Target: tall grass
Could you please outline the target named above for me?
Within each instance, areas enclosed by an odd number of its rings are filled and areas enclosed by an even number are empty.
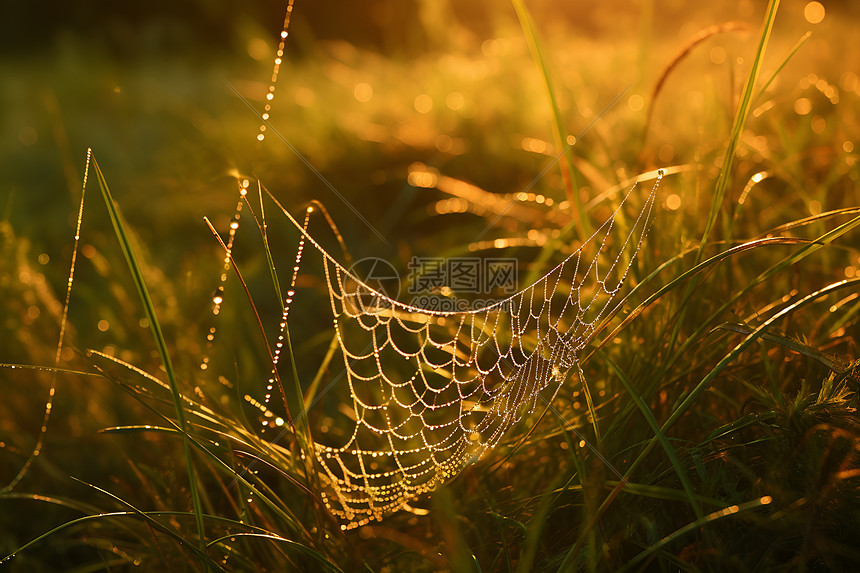
[[[94,234],[67,305],[71,339],[82,347],[50,368],[54,330],[31,316],[65,316],[63,301],[33,265],[30,244],[2,222],[4,277],[6,322],[17,330],[8,345],[17,367],[5,369],[0,452],[17,472],[32,450],[34,389],[59,385],[45,447],[27,473],[0,494],[0,568],[44,571],[67,565],[78,570],[563,571],[726,571],[849,570],[860,561],[858,369],[860,178],[853,144],[860,132],[843,119],[860,96],[841,69],[818,70],[814,79],[795,66],[812,40],[787,25],[800,15],[772,0],[762,14],[763,25],[751,43],[737,37],[738,29],[700,41],[680,60],[654,53],[665,68],[647,120],[626,95],[582,136],[572,156],[567,146],[570,103],[589,96],[587,81],[607,80],[602,62],[581,62],[580,85],[572,78],[545,16],[517,0],[497,38],[477,56],[450,46],[449,70],[491,57],[500,70],[534,73],[534,85],[504,84],[485,98],[502,106],[506,97],[548,104],[512,113],[488,135],[477,105],[446,133],[425,120],[452,122],[442,103],[450,90],[476,102],[477,84],[446,85],[433,57],[409,68],[336,43],[328,73],[375,78],[373,99],[339,113],[336,90],[310,66],[291,69],[306,74],[318,103],[287,109],[308,119],[300,129],[285,122],[282,133],[337,185],[355,179],[348,156],[367,169],[364,143],[345,153],[333,143],[318,154],[313,142],[340,139],[333,114],[352,122],[355,138],[379,139],[380,125],[417,141],[408,149],[392,147],[378,165],[375,186],[346,193],[406,256],[436,255],[445,247],[519,258],[522,275],[538,276],[577,247],[575,229],[595,228],[617,204],[619,191],[666,170],[657,221],[635,263],[622,307],[602,324],[573,374],[552,402],[536,410],[493,451],[412,508],[346,533],[321,501],[311,453],[313,440],[343,438],[335,422],[349,392],[337,381],[336,351],[320,269],[305,261],[287,328],[273,401],[261,403],[284,308],[284,277],[291,276],[299,235],[277,211],[280,203],[295,211],[303,199],[264,177],[279,202],[243,200],[242,225],[232,248],[213,242],[213,278],[163,273],[115,198],[110,165],[92,164],[106,211],[89,210],[78,218],[110,221],[114,236],[99,238],[97,224],[80,232]],[[373,251],[371,233],[332,198],[315,232],[333,251],[357,258]],[[393,76],[434,76],[418,88],[433,95],[434,112],[415,116],[418,136],[399,124],[391,101],[413,101],[413,86],[384,87]],[[501,184],[514,173],[523,187],[556,159],[563,165],[536,182],[518,208],[499,214],[494,201],[515,197],[522,187]],[[216,317],[205,303],[227,250],[224,304]],[[404,183],[417,156],[439,188]],[[466,141],[498,155],[488,166],[454,147]],[[700,115],[679,106],[690,91],[715,109]],[[106,338],[93,337],[90,315],[109,317]],[[718,47],[732,56],[722,68],[706,55]],[[499,144],[503,133],[523,133],[519,148]],[[268,159],[301,167],[276,146]],[[475,183],[466,199],[453,193],[464,179]],[[234,220],[222,215],[210,224],[216,233]],[[192,291],[186,309],[176,303],[183,289]],[[648,61],[631,43],[629,61]],[[835,93],[825,73],[843,77]],[[637,138],[648,121],[647,150]],[[703,72],[689,86],[690,69]]]

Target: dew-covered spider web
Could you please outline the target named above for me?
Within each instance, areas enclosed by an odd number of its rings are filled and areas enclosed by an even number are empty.
[[[508,430],[545,400],[551,402],[571,369],[578,368],[578,357],[605,319],[617,309],[619,292],[650,225],[656,192],[662,177],[661,171],[635,218],[618,216],[636,188],[636,184],[602,226],[575,251],[530,286],[485,308],[463,312],[444,312],[419,308],[398,302],[368,285],[338,262],[307,232],[307,214],[303,225],[285,212],[302,233],[295,269],[296,274],[303,257],[319,256],[323,267],[337,341],[337,351],[343,366],[343,383],[348,385],[351,403],[342,408],[354,424],[339,443],[313,443],[313,450],[323,487],[322,500],[347,529],[358,527],[395,511],[409,508],[409,503],[458,473],[498,444]]]

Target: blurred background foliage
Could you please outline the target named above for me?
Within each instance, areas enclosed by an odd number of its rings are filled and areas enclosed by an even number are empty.
[[[258,177],[293,211],[312,198],[323,201],[350,242],[354,257],[379,256],[403,271],[411,256],[436,256],[467,245],[487,224],[444,192],[410,186],[409,169],[415,163],[497,194],[512,196],[530,184],[554,156],[549,105],[511,4],[500,2],[376,1],[297,3],[274,103],[271,123],[394,247],[385,244],[274,135],[261,144],[254,140],[259,120],[233,90],[261,111],[284,9],[280,2],[77,2],[36,9],[30,2],[3,6],[0,94],[0,197],[6,218],[33,246],[29,257],[53,262],[37,266],[55,287],[64,286],[70,243],[86,148],[92,147],[108,175],[124,212],[152,254],[154,266],[177,280],[177,294],[192,316],[202,312],[218,268],[219,249],[201,219],[208,215],[224,231],[231,215],[236,175]],[[576,145],[577,181],[584,203],[633,175],[657,166],[701,164],[717,169],[764,9],[757,1],[692,6],[682,1],[559,3],[541,0],[529,3],[545,48],[565,129],[576,136],[592,125]],[[854,160],[853,150],[826,151],[832,140],[855,141],[858,53],[846,31],[860,11],[855,3],[833,3],[813,35],[773,82],[774,95],[751,117],[739,178],[751,178],[761,157],[777,152],[796,159],[778,166],[794,193],[762,213],[743,212],[761,229],[783,222],[781,207],[793,213],[832,208],[811,199],[810,190]],[[784,2],[763,75],[772,73],[811,24],[804,18],[805,1]],[[112,243],[97,205],[84,220],[84,240],[98,250]],[[552,167],[534,189],[560,202],[565,198],[558,170]],[[503,218],[487,240],[527,231],[537,222]],[[700,224],[692,219],[682,226],[683,240],[697,235]],[[247,240],[250,256],[263,257],[255,242]],[[779,138],[757,133],[779,125]],[[556,208],[556,229],[568,214]],[[659,77],[669,70],[665,81],[653,100]],[[686,200],[676,216],[697,203]],[[705,30],[704,42],[690,42]]]

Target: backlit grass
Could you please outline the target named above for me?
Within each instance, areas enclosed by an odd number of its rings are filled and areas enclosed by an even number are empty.
[[[255,140],[260,122],[240,98],[263,110],[278,24],[236,21],[248,53],[208,55],[205,46],[168,62],[142,49],[139,62],[118,61],[81,38],[66,41],[58,58],[6,61],[3,171],[8,184],[0,230],[3,337],[0,421],[0,557],[9,570],[287,570],[375,571],[848,570],[857,565],[860,506],[857,349],[860,276],[858,166],[859,53],[852,43],[857,9],[829,4],[820,23],[815,2],[738,3],[737,14],[651,2],[559,7],[543,2],[426,3],[406,19],[394,3],[362,12],[362,23],[390,31],[377,41],[364,36],[314,37],[324,18],[297,1],[264,143]],[[322,268],[303,264],[268,416],[253,404],[262,403],[299,236],[257,181],[294,215],[313,200],[322,201],[344,242],[317,213],[310,232],[344,264],[372,255],[388,260],[406,278],[411,257],[481,254],[517,258],[521,289],[577,248],[585,229],[598,227],[637,179],[647,188],[659,167],[665,169],[654,226],[636,260],[626,291],[624,309],[609,319],[580,358],[584,379],[572,372],[553,402],[537,409],[492,452],[412,508],[346,533],[321,502],[308,440],[339,442],[348,388],[336,381],[337,363]],[[56,351],[73,248],[78,256],[63,345]],[[87,147],[94,149],[78,243],[74,231]],[[202,218],[205,214],[225,243],[236,220],[232,264]],[[641,200],[634,196],[617,225],[630,226]],[[39,432],[51,387],[56,387],[46,433]],[[233,209],[244,180],[249,190],[237,221]],[[415,30],[412,44],[396,32],[400,19]],[[500,216],[495,200],[522,199]]]

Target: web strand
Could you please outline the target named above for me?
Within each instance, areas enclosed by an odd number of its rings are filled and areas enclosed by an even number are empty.
[[[554,396],[601,324],[617,310],[617,298],[650,226],[657,189],[662,178],[662,171],[628,230],[620,230],[619,213],[635,189],[635,184],[609,219],[579,248],[532,285],[485,308],[461,312],[432,311],[399,302],[365,284],[330,255],[307,231],[307,215],[302,225],[283,210],[300,232],[306,259],[315,252],[322,261],[337,342],[351,403],[342,409],[354,424],[339,443],[315,443],[313,447],[323,483],[322,500],[347,530],[395,512],[452,477],[498,445],[510,429],[538,407],[540,399]]]
[[[68,317],[77,259],[80,243],[80,238],[89,168],[92,160],[92,150],[88,148],[76,224],[74,240],[64,302],[62,310],[58,340],[53,367],[58,368],[62,359],[68,325]],[[51,381],[42,421],[36,443],[16,476],[4,487],[0,489],[0,493],[6,493],[12,491],[26,475],[37,457],[41,454],[52,413],[56,391],[56,371],[52,371],[51,376]]]

